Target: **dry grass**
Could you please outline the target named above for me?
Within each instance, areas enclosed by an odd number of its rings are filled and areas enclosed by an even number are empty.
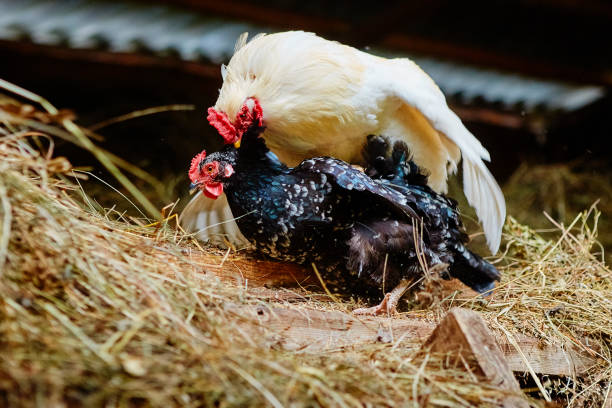
[[[282,334],[270,332],[258,339],[243,330],[244,317],[230,313],[228,305],[273,305],[302,310],[306,306],[326,310],[349,310],[355,305],[347,301],[337,303],[305,298],[304,302],[279,302],[237,285],[222,283],[205,270],[210,266],[193,261],[188,253],[199,250],[191,237],[175,229],[172,216],[152,225],[109,209],[100,209],[81,189],[67,160],[52,156],[52,140],[23,122],[22,104],[0,100],[0,406],[404,406],[408,405],[447,406],[497,405],[508,395],[460,370],[444,368],[439,364],[425,364],[415,351],[396,342],[311,354],[277,349],[269,339]],[[567,227],[560,226],[554,240],[544,239],[531,230],[509,219],[505,236],[509,245],[501,261],[504,278],[498,290],[488,300],[441,298],[431,308],[406,312],[439,319],[449,307],[460,305],[479,310],[492,327],[512,335],[520,331],[541,337],[542,341],[578,347],[597,358],[598,363],[584,377],[565,380],[561,398],[574,406],[601,406],[610,390],[611,371],[612,301],[611,272],[592,251],[596,247],[596,211],[592,209]],[[71,134],[62,121],[42,115],[28,120],[43,123],[56,134]],[[545,393],[551,392],[555,383],[544,383]]]

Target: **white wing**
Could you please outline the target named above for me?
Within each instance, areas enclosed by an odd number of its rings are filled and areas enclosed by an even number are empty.
[[[200,240],[224,246],[229,242],[238,249],[249,246],[250,244],[240,231],[235,221],[225,195],[223,195],[216,199],[209,199],[199,191],[188,204],[182,212],[179,221],[183,228],[189,232],[195,233]]]

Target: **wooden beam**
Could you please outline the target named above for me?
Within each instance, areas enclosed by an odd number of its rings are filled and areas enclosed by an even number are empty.
[[[612,86],[612,71],[598,68],[587,69],[577,66],[569,66],[552,62],[503,53],[477,47],[421,37],[416,35],[396,34],[390,34],[378,45],[383,48],[406,51],[404,52],[426,55],[432,55],[442,58],[482,66],[492,67],[547,79],[559,79],[582,83]]]
[[[254,287],[272,286],[293,287],[320,287],[318,279],[302,266],[290,263],[284,263],[268,260],[257,259],[252,257],[248,258],[242,253],[227,256],[198,251],[189,254],[189,258],[194,264],[205,265],[204,270],[212,273],[223,281],[230,282],[241,286]]]
[[[566,348],[554,345],[545,345],[541,340],[522,334],[512,334],[525,357],[536,373],[541,374],[549,374],[573,377],[582,375],[598,363],[597,361],[585,353],[577,350],[571,345]],[[521,355],[502,333],[496,334],[497,342],[505,357],[508,364],[513,371],[528,372],[527,368]]]
[[[76,62],[86,62],[117,66],[150,69],[157,69],[176,70],[199,77],[215,79],[221,82],[220,66],[200,61],[196,62],[183,60],[173,57],[163,57],[141,53],[120,53],[101,50],[77,49],[57,46],[43,45],[22,41],[10,41],[0,40],[0,49],[5,55],[8,51],[20,55],[44,57],[58,60]],[[5,58],[11,57],[6,54]]]
[[[491,124],[497,126],[513,129],[520,129],[527,128],[531,131],[527,118],[523,117],[516,113],[504,112],[488,108],[478,107],[473,107],[451,104],[452,110],[464,121]]]
[[[222,1],[214,0],[175,0],[173,1],[165,1],[175,6],[178,5],[189,8],[193,10],[207,14],[213,14],[246,21],[254,22],[268,26],[284,29],[317,31],[318,32],[343,33],[349,32],[351,27],[347,22],[333,18],[310,15],[306,15],[286,10],[245,1],[235,0],[226,0]]]
[[[600,17],[604,16],[607,18],[612,18],[612,7],[609,2],[605,1],[581,0],[522,0],[522,2],[535,6],[546,6],[565,11],[574,15],[582,15]]]
[[[401,340],[402,347],[417,348],[429,336],[436,324],[424,319],[369,318],[361,319],[356,317],[349,313],[341,311],[344,307],[340,304],[337,311],[326,311],[305,307],[296,307],[288,308],[282,307],[248,306],[234,305],[225,307],[226,311],[244,319],[245,328],[258,334],[252,338],[268,339],[273,338],[276,345],[288,350],[298,350],[303,352],[318,353],[324,351],[331,351],[349,347],[357,347],[377,343],[391,343]]]
[[[263,346],[270,346],[270,341],[283,349],[315,353],[351,347],[357,348],[376,343],[398,343],[402,347],[417,349],[429,337],[436,327],[436,323],[428,319],[415,317],[393,318],[357,318],[348,312],[340,311],[346,307],[339,303],[337,311],[326,311],[305,307],[274,307],[227,305],[225,310],[244,319],[244,329],[264,342]],[[526,356],[535,373],[564,376],[581,375],[594,365],[595,361],[571,348],[565,349],[555,345],[546,345],[537,339],[526,336],[515,336],[518,345]],[[503,334],[496,333],[495,338],[501,349],[509,369],[515,372],[526,373],[528,369],[520,355]]]

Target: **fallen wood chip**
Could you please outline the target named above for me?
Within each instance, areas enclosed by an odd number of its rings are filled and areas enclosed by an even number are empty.
[[[446,356],[446,365],[452,365],[463,367],[489,383],[500,389],[520,394],[520,387],[497,344],[493,335],[480,315],[476,312],[467,309],[453,308],[446,315],[420,349],[427,353],[437,354]],[[503,403],[503,407],[528,407],[527,402],[517,395],[508,397]]]

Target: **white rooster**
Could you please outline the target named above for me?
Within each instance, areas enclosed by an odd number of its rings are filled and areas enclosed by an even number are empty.
[[[368,135],[373,134],[407,142],[413,154],[414,161],[429,172],[429,185],[438,192],[446,192],[448,175],[454,173],[462,157],[464,190],[469,203],[475,208],[484,230],[490,250],[494,253],[498,251],[505,214],[505,203],[501,190],[482,160],[490,160],[488,152],[448,107],[444,95],[430,77],[408,58],[384,59],[336,42],[326,40],[312,33],[291,31],[257,36],[247,43],[247,35],[243,34],[237,42],[235,52],[228,65],[222,68],[223,83],[216,105],[209,110],[209,120],[227,141],[239,141],[242,133],[254,119],[262,120],[267,129],[263,135],[269,147],[287,164],[292,166],[309,157],[328,155],[353,163],[362,162],[361,152]],[[191,231],[198,231],[199,239],[220,242],[226,240],[237,246],[247,244],[246,239],[241,235],[225,200],[210,200],[200,193],[186,206],[181,216],[182,226]],[[255,105],[263,117],[253,118]]]

